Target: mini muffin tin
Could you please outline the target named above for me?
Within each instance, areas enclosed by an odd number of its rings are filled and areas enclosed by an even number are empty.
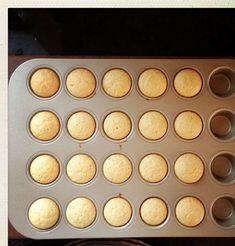
[[[216,236],[227,237],[235,235],[235,60],[231,59],[60,59],[34,59],[21,64],[15,71],[10,79],[9,92],[9,213],[10,221],[17,230],[24,235],[31,238],[84,238],[127,237]],[[41,197],[49,197],[56,201],[60,209],[60,219],[54,227],[48,230],[38,230],[30,224],[27,215],[29,207],[33,201]],[[38,154],[49,153],[57,158],[61,168],[59,177],[52,184],[42,185],[35,183],[28,172],[29,164]],[[68,223],[65,215],[67,206],[75,197],[87,197],[93,201],[97,210],[96,218],[93,224],[86,228],[80,229],[75,228]],[[66,88],[66,75],[76,67],[88,68],[95,75],[97,84],[94,94],[88,98],[78,99],[70,95]],[[61,124],[60,132],[55,138],[49,141],[40,141],[32,137],[29,128],[29,121],[35,113],[43,110],[48,110],[57,114]],[[94,178],[88,184],[75,184],[67,177],[66,166],[69,159],[77,153],[86,153],[94,158],[97,168],[97,172]],[[197,182],[193,184],[186,184],[177,179],[174,173],[174,162],[181,155],[188,152],[195,153],[203,160],[205,168],[203,177]],[[58,74],[61,83],[58,92],[50,98],[41,98],[33,94],[29,86],[29,78],[35,70],[45,67],[51,68]],[[141,95],[137,86],[138,77],[146,68],[155,68],[162,70],[166,75],[169,84],[164,94],[155,99],[149,99]],[[106,179],[102,172],[102,166],[105,159],[113,153],[123,153],[132,161],[133,171],[129,180],[121,184],[113,184]],[[192,228],[181,225],[175,215],[175,207],[178,201],[185,196],[193,196],[199,198],[205,207],[205,216],[202,222],[197,226]],[[113,68],[121,68],[127,71],[132,79],[132,88],[124,98],[113,98],[106,95],[102,88],[102,80],[104,73]],[[164,137],[156,141],[145,140],[138,130],[138,120],[146,111],[155,110],[163,113],[168,122],[168,128]],[[75,111],[87,111],[94,116],[97,124],[95,134],[85,141],[78,141],[70,137],[66,128],[66,124],[69,116]],[[148,153],[159,153],[167,160],[168,168],[168,175],[159,183],[149,183],[143,180],[138,171],[139,162]],[[122,227],[113,227],[106,222],[103,215],[103,208],[109,198],[120,196],[128,200],[132,207],[132,216],[130,221]],[[183,68],[192,68],[199,72],[203,80],[202,88],[199,94],[192,98],[185,98],[177,94],[173,85],[174,76]],[[102,123],[107,114],[113,111],[122,111],[128,114],[132,123],[132,129],[127,138],[120,141],[111,140],[104,133]],[[189,140],[182,139],[174,132],[174,120],[177,115],[186,110],[194,111],[199,114],[203,122],[203,130],[197,139]],[[139,212],[140,207],[144,200],[156,196],[166,201],[168,211],[167,219],[159,226],[149,226],[142,221]]]

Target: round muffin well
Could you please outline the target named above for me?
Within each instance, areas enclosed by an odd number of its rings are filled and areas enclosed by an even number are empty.
[[[85,68],[76,68],[69,73],[66,79],[66,85],[67,89],[72,96],[79,98],[86,98],[91,96],[95,90],[96,88],[96,79],[93,73],[89,70]]]
[[[33,136],[37,139],[43,141],[47,141],[51,140],[57,136],[60,130],[60,122],[58,118],[54,113],[50,111],[44,110],[45,111],[40,111],[34,114],[31,119],[29,125],[30,131]]]
[[[121,197],[114,197],[107,201],[104,207],[103,213],[104,215],[104,217],[108,224],[115,227],[120,227],[126,225],[130,220],[132,216],[132,208],[129,202],[125,199]]]
[[[46,230],[50,229],[56,225],[59,220],[60,216],[60,211],[59,207],[55,201],[50,198],[40,198],[38,199],[32,203],[28,211],[28,217],[29,221],[32,225],[33,226],[37,228],[37,229]]]
[[[141,73],[138,79],[138,87],[141,93],[145,96],[152,99],[156,98],[164,94],[167,88],[167,79],[164,73],[159,69],[154,68],[150,68],[148,69],[147,69]]]
[[[30,78],[29,85],[29,86],[31,90],[36,96],[44,98],[48,98],[51,97],[57,93],[60,87],[60,81],[59,77],[56,72],[49,68],[39,68],[38,70],[34,71]]]

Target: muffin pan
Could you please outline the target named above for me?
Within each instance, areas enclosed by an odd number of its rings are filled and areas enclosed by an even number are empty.
[[[11,223],[22,234],[31,238],[72,238],[127,237],[216,236],[226,237],[235,236],[235,60],[231,59],[34,59],[21,64],[12,75],[9,86],[9,215]],[[37,228],[32,225],[28,213],[32,203],[41,198],[51,198],[57,205],[60,213],[56,223],[48,229]],[[200,158],[204,166],[203,175],[197,182],[185,183],[177,178],[174,172],[175,161],[185,153],[193,153]],[[30,176],[30,164],[38,155],[48,154],[57,159],[60,169],[56,180],[47,184],[38,183]],[[31,118],[41,111],[50,111],[56,115],[60,125],[55,137],[47,141],[35,138],[30,128]],[[30,81],[32,74],[40,68],[48,68],[53,70],[60,80],[60,85],[50,97],[40,97],[31,90]],[[85,183],[73,182],[66,173],[68,161],[77,154],[84,154],[92,157],[97,172]],[[89,70],[94,76],[96,83],[88,97],[77,97],[70,94],[74,84],[70,84],[70,93],[66,87],[66,79],[69,73],[78,67]],[[111,182],[104,176],[103,163],[111,154],[122,154],[130,160],[132,167],[131,173],[124,182]],[[79,197],[85,197],[94,204],[93,217],[82,228],[71,225],[66,216],[66,210],[71,201]],[[115,68],[121,69],[127,72],[131,81],[128,92],[122,97],[113,98],[104,91],[102,81],[106,73]],[[139,120],[146,112],[159,111],[165,118],[168,127],[159,139],[145,138],[138,129]],[[154,153],[163,157],[167,165],[167,172],[157,183],[145,181],[139,172],[139,164],[144,157]],[[202,130],[196,138],[184,139],[178,135],[174,129],[175,119],[181,112],[195,112],[201,118]],[[121,226],[113,226],[105,219],[104,208],[108,201],[116,196],[127,200],[131,207],[130,218]],[[178,94],[174,87],[174,79],[178,72],[188,67],[196,72],[202,80],[202,87],[192,96],[187,97]],[[88,138],[80,139],[73,138],[67,129],[68,119],[76,112],[87,112],[94,117],[95,129]],[[186,227],[176,218],[176,207],[179,201],[186,197],[196,197],[204,209],[204,218],[201,214],[191,217],[198,222],[196,226]],[[138,86],[140,75],[149,68],[162,72],[167,80],[167,84],[156,97],[147,97],[150,90],[143,94]],[[146,221],[155,221],[144,207],[147,219],[144,223],[140,213],[141,205],[149,198],[155,197],[163,201],[167,208],[167,215],[159,225],[149,225]],[[119,123],[113,124],[116,134],[110,138],[104,128],[103,123],[112,112],[122,112],[129,117],[128,124],[118,118],[125,128],[126,134],[118,131]],[[75,216],[81,217],[85,213],[82,207]],[[48,126],[43,120],[39,125],[45,130]],[[149,128],[154,132],[159,122]],[[122,222],[115,217],[111,217],[117,224]],[[40,224],[35,214],[31,214],[36,222]],[[47,216],[48,211],[42,211],[42,216]],[[69,215],[74,222],[73,213]],[[113,83],[108,78],[108,85]],[[109,211],[117,211],[111,207]],[[85,85],[82,80],[80,86]],[[119,94],[112,88],[112,92]],[[51,224],[47,217],[47,224]],[[72,127],[76,126],[76,120]]]

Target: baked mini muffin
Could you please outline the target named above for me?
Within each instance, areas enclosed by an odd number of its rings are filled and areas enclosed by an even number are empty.
[[[76,198],[69,203],[66,209],[66,217],[69,223],[73,226],[77,228],[85,228],[91,225],[94,221],[96,217],[96,208],[94,204],[90,199],[83,197],[80,197]]]
[[[177,93],[182,96],[185,97],[193,97],[197,95],[200,91],[202,87],[202,79],[199,73],[193,69],[187,68],[182,70],[177,73],[174,79],[174,87]]]
[[[66,169],[68,177],[74,182],[80,184],[84,184],[92,180],[94,177],[96,173],[96,166],[95,162],[92,157],[87,154],[78,154],[76,155],[75,155],[68,161]]]
[[[58,76],[52,69],[46,68],[42,68],[37,70],[31,76],[29,84],[32,91],[37,96],[45,98],[50,97],[57,93],[58,89],[59,91],[60,84],[60,80]]]
[[[156,226],[162,224],[166,219],[168,214],[168,210],[165,202],[161,199],[157,197],[150,197],[143,202],[140,208],[140,215],[142,220],[147,224],[151,226]]]
[[[196,226],[201,223],[204,217],[205,213],[205,209],[202,203],[198,198],[189,196],[181,199],[177,204],[175,209],[176,217],[181,224],[188,227],[192,227]]]
[[[94,118],[90,113],[83,111],[78,111],[70,116],[67,122],[67,128],[69,133],[74,139],[81,140],[85,140],[91,137],[94,133],[96,129],[96,123]]]
[[[166,91],[167,87],[167,79],[165,75],[161,70],[154,68],[150,68],[141,73],[138,80],[138,86],[141,93],[145,96],[151,98],[156,98],[160,96]]]
[[[128,94],[128,93],[130,90],[132,85],[132,81],[130,76],[125,70],[117,68],[114,68],[105,73],[104,77],[103,78],[102,85],[105,92],[107,94],[112,97],[117,98],[123,97]]]
[[[43,141],[47,141],[52,139],[56,137],[59,132],[60,128],[60,123],[58,117],[53,113],[49,111],[40,111],[33,116],[30,121],[30,130],[33,136],[38,139]]]
[[[96,79],[93,73],[87,69],[83,68],[79,68],[72,70],[68,75],[66,80],[66,84],[67,88],[71,95],[72,95],[79,98],[85,98],[91,96],[94,91],[96,87]]]
[[[148,182],[155,183],[159,182],[164,179],[167,174],[168,170],[168,166],[166,161],[161,155],[154,153],[144,156],[141,160],[139,166],[139,172],[141,176],[144,180]]]
[[[185,112],[181,112],[176,118],[174,122],[174,129],[178,136],[184,139],[189,140],[197,138],[201,133],[203,129],[203,123],[201,117],[196,113],[192,111],[183,111]]]
[[[59,219],[60,215],[60,210],[56,202],[53,200],[49,198],[39,198],[39,199],[33,202],[30,207],[28,213],[28,218],[31,224],[36,228],[44,230],[49,229],[56,225]]]
[[[110,182],[118,184],[125,182],[127,180],[128,180],[132,173],[132,165],[130,160],[123,154],[111,154],[104,162],[103,167],[103,171],[104,175]]]
[[[105,220],[111,225],[115,227],[119,227],[123,226],[129,222],[132,216],[132,208],[130,204],[126,199],[119,197],[114,197],[107,201],[104,207],[104,212],[103,210]]]
[[[123,112],[119,111],[115,111],[110,113],[105,117],[103,124],[103,129],[106,135],[110,138],[114,140],[121,140],[127,137],[131,131],[132,125],[131,121],[128,115]]]
[[[148,111],[142,115],[139,121],[138,127],[140,132],[142,135],[144,137],[149,140],[157,140],[163,137],[166,133],[168,126],[167,120],[163,114],[157,111]]]
[[[48,154],[42,154],[33,159],[33,160],[30,165],[29,169],[30,175],[34,181],[39,183],[42,184],[49,184],[56,180],[57,177],[59,176],[60,168],[59,164],[56,158]]]
[[[188,184],[194,183],[200,180],[203,175],[204,171],[204,166],[203,162],[196,154],[190,153],[185,153],[178,157],[176,161],[175,162],[174,168],[175,174],[179,180],[180,179],[182,182],[186,183],[190,183]]]

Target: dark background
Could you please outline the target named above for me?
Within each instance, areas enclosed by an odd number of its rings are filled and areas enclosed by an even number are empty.
[[[183,57],[187,56],[206,57],[235,57],[235,9],[9,9],[9,55],[12,56],[87,56],[146,56]],[[201,245],[199,246],[235,245],[235,238],[222,239],[210,238],[142,238],[141,240],[151,245],[183,245],[188,246]],[[35,246],[42,245],[47,246],[53,243],[49,240],[44,240],[36,241],[29,239],[9,239],[9,246],[31,245]],[[124,244],[119,241],[100,241],[95,241],[92,245],[130,245],[130,241]],[[72,240],[56,240],[56,245],[65,245]],[[82,245],[91,245],[91,241]]]
[[[61,55],[72,56],[76,55],[91,56],[235,56],[235,9],[9,9],[9,54],[18,55]]]

